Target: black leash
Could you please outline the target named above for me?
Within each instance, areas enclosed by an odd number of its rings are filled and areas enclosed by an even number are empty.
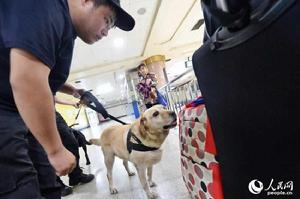
[[[81,106],[82,108],[81,104],[78,112],[75,118],[75,122],[76,121],[78,117],[81,110]]]
[[[109,118],[120,123],[124,125],[128,124],[124,122],[111,115],[107,112],[103,106],[98,100],[91,92],[87,91],[81,96],[80,100],[82,103],[86,105],[93,110],[101,114],[105,119],[108,118]]]
[[[80,123],[76,123],[77,118],[79,117],[79,112],[80,114],[81,108],[83,106],[80,106],[79,110],[76,116],[73,124],[68,127],[72,128],[74,126],[79,124]]]

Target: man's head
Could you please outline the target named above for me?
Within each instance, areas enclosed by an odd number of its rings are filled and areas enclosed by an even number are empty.
[[[134,27],[135,23],[134,19],[120,7],[119,0],[68,0],[69,8],[72,21],[78,36],[85,42],[91,44],[99,40],[108,35],[108,31],[115,26],[121,29],[126,31],[130,31]]]

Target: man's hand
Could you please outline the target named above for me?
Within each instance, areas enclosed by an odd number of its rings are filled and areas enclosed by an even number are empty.
[[[78,109],[80,106],[80,102],[75,102],[74,101],[73,106]]]
[[[78,89],[71,85],[71,84],[66,83],[60,88],[59,92],[60,92],[71,95],[76,98],[80,98],[82,94],[87,90],[83,89]]]
[[[75,167],[76,165],[76,161],[75,156],[66,149],[67,148],[62,147],[61,149],[51,154],[48,154],[48,158],[50,163],[54,168],[58,176],[61,176],[69,174]]]
[[[87,91],[84,89],[74,89],[73,93],[73,97],[78,98],[80,98],[83,94],[83,93]]]

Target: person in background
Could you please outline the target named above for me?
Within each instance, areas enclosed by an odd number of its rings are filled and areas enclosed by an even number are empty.
[[[156,87],[157,83],[157,79],[155,74],[153,73],[149,73],[147,66],[143,63],[142,63],[138,66],[137,71],[138,69],[139,82],[137,85],[137,90],[141,96],[147,109],[151,108],[154,105],[159,104],[158,100],[157,99],[157,89]]]

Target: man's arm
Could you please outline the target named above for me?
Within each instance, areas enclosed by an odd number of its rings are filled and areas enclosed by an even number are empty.
[[[55,169],[58,175],[64,175],[70,172],[75,167],[75,157],[68,151],[63,146],[57,130],[55,118],[53,96],[49,87],[48,78],[50,72],[49,68],[32,55],[20,49],[11,49],[10,56],[11,67],[10,70],[10,81],[15,101],[20,114],[29,129],[45,150],[48,156],[50,162]]]
[[[56,96],[54,96],[54,98],[55,102],[59,104],[68,105],[72,106],[76,108],[79,108],[80,104],[80,102],[74,102],[69,100],[65,100],[61,98],[59,98]]]
[[[66,83],[60,88],[59,92],[60,92],[74,96],[76,98],[80,98],[81,96],[85,91],[84,89],[78,89],[71,85],[71,84]]]

